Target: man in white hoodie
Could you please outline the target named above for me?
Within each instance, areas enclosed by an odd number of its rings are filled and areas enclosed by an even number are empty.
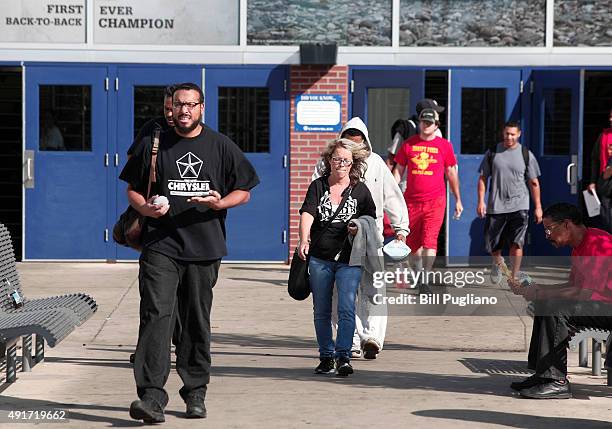
[[[373,152],[367,127],[359,117],[354,117],[345,124],[340,133],[340,137],[367,144],[371,153],[366,161],[367,167],[365,175],[365,182],[376,205],[376,225],[382,241],[383,235],[383,217],[386,213],[396,234],[396,239],[404,242],[409,232],[409,224],[407,207],[401,191],[385,162],[379,155]],[[362,283],[358,297],[356,316],[356,334],[353,341],[353,357],[359,357],[362,353],[365,359],[375,359],[377,354],[382,350],[387,327],[387,311],[386,304],[376,305],[376,315],[370,314],[371,307],[363,291],[364,287],[372,288]],[[316,165],[312,180],[320,177],[322,169],[322,161]],[[384,293],[384,287],[377,292]]]

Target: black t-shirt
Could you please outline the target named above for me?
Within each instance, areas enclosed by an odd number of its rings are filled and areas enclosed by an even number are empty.
[[[348,239],[348,224],[350,220],[366,215],[376,218],[376,207],[369,190],[365,184],[361,182],[357,183],[352,189],[348,188],[344,192],[351,191],[340,213],[336,217],[320,239],[318,238],[323,228],[335,212],[330,199],[330,189],[328,180],[329,176],[327,175],[317,179],[311,183],[306,194],[300,213],[306,212],[311,214],[315,219],[311,228],[310,237],[315,247],[311,247],[309,251],[310,255],[320,259],[347,263],[350,257],[351,249],[351,244]],[[340,253],[339,258],[335,258]]]
[[[164,116],[151,119],[144,124],[143,124],[133,142],[129,148],[127,152],[128,155],[132,155],[138,150],[138,146],[144,142],[149,143],[152,141],[152,136],[155,129],[159,129],[164,132],[172,128],[168,124]]]
[[[147,218],[144,240],[144,246],[177,259],[194,261],[219,259],[227,254],[225,239],[225,226],[226,210],[217,211],[197,203],[188,203],[187,199],[193,196],[201,196],[205,191],[214,190],[219,192],[223,197],[235,190],[250,190],[259,183],[259,179],[253,167],[235,143],[225,136],[202,124],[202,131],[199,136],[188,138],[181,137],[172,129],[161,134],[156,166],[157,180],[150,194],[165,195],[169,200],[170,208],[167,214],[157,219]],[[147,188],[152,145],[141,144],[120,173],[120,179],[131,184],[133,189],[145,195]]]

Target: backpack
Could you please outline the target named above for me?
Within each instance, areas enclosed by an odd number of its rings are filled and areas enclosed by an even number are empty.
[[[404,140],[416,134],[417,134],[417,125],[413,119],[405,120],[407,119],[397,119],[393,124],[391,128],[391,139],[394,139],[396,132],[400,134]]]
[[[529,155],[529,150],[525,145],[521,145],[522,154],[525,165],[525,169],[524,174],[525,181],[528,181]],[[493,159],[497,153],[497,149],[498,145],[496,145],[487,151],[487,161],[489,168],[490,173],[492,174],[493,164]]]

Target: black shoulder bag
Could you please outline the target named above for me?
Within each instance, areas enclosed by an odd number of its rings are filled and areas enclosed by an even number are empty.
[[[138,251],[142,251],[142,245],[144,225],[146,218],[137,211],[130,205],[119,218],[113,228],[113,240],[117,243],[124,246],[133,248]],[[156,129],[153,135],[153,141],[150,164],[150,171],[146,197],[144,198],[148,201],[151,191],[152,183],[156,183],[156,161],[159,144],[160,130]]]
[[[310,295],[311,291],[309,281],[309,274],[308,269],[309,259],[309,255],[307,255],[306,260],[302,260],[299,256],[297,247],[292,258],[288,282],[288,294],[294,299],[299,301],[304,300]],[[352,191],[352,187],[348,187],[338,208],[330,219],[325,225],[316,239],[311,242],[310,248],[314,248],[320,239],[337,216],[340,213]]]

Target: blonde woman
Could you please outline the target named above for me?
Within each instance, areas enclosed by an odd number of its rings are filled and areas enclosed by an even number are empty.
[[[312,291],[314,308],[314,322],[319,351],[320,362],[315,371],[318,375],[335,373],[341,377],[354,373],[350,363],[352,340],[355,327],[355,301],[361,278],[361,267],[348,265],[352,245],[348,238],[349,234],[356,235],[357,227],[350,220],[366,215],[376,218],[376,208],[369,190],[362,181],[366,167],[365,161],[369,154],[366,144],[340,138],[331,142],[323,153],[322,158],[324,165],[323,176],[311,182],[301,209],[299,252],[299,257],[305,260],[309,256],[310,287]],[[332,295],[334,284],[337,288],[338,302],[338,325],[336,342],[334,342],[331,322],[332,306]]]

